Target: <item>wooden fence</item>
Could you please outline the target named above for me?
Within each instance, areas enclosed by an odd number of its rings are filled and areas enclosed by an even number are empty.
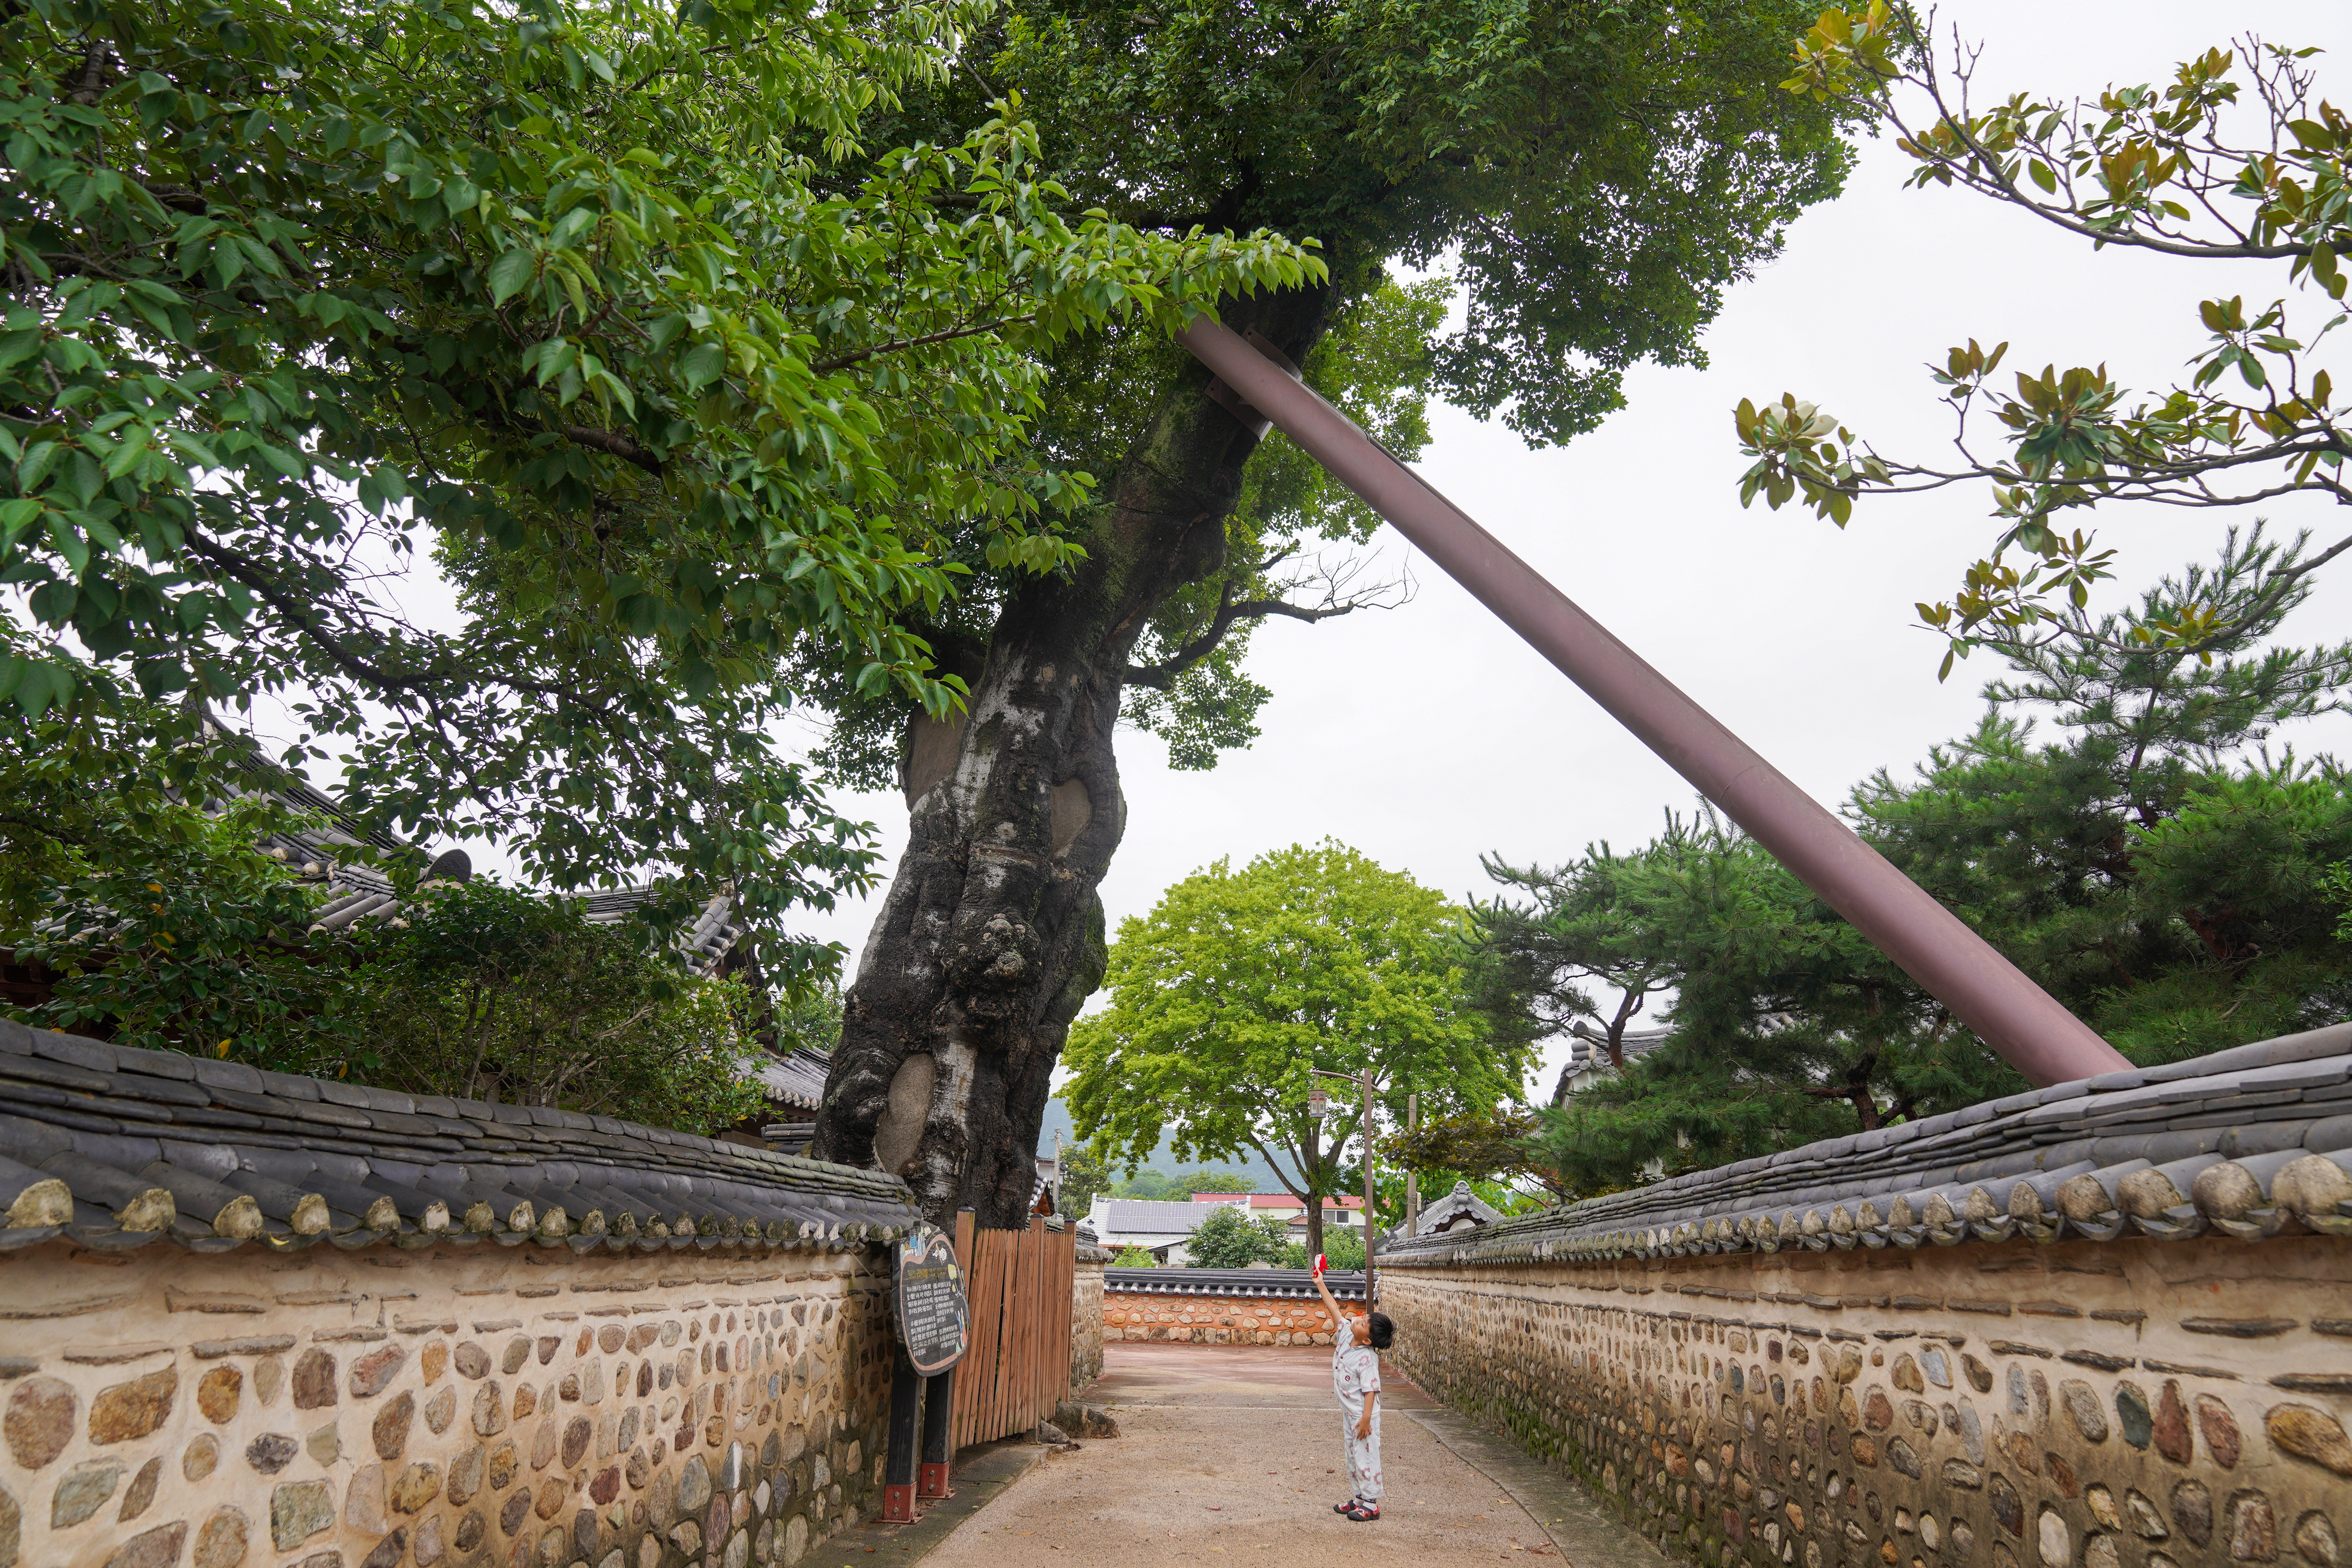
[[[1044,1217],[1033,1218],[1026,1230],[974,1229],[974,1215],[965,1210],[956,1218],[957,1257],[967,1265],[971,1318],[971,1349],[956,1368],[953,1393],[953,1444],[956,1448],[1027,1431],[1051,1416],[1068,1391],[1076,1238],[1074,1228],[1048,1229]]]

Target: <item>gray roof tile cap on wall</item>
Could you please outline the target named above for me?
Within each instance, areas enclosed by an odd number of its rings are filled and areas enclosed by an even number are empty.
[[[1948,1245],[2025,1235],[2049,1242],[2071,1234],[2104,1241],[2129,1233],[2180,1240],[2213,1230],[2250,1239],[2300,1231],[2352,1238],[2352,1028],[2340,1024],[2153,1068],[2114,1072],[1696,1173],[1485,1228],[1473,1235],[1428,1235],[1382,1248],[1390,1267],[1433,1266],[1463,1262],[1687,1256],[1723,1252]],[[1928,1221],[1933,1202],[1949,1208],[1952,1219]]]
[[[919,1218],[900,1178],[602,1117],[432,1097],[259,1071],[245,1064],[122,1048],[0,1020],[0,1251],[58,1238],[114,1251],[167,1239],[200,1252],[249,1246],[286,1251],[329,1241],[341,1248],[497,1242],[639,1252],[688,1247],[856,1247],[900,1237]]]

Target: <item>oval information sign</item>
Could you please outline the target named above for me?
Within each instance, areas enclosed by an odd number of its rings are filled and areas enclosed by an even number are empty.
[[[933,1225],[919,1225],[898,1249],[896,1293],[899,1331],[914,1370],[929,1377],[951,1368],[964,1355],[970,1340],[970,1315],[965,1278],[948,1234]]]

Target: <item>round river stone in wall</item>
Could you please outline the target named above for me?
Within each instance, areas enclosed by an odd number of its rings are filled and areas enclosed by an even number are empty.
[[[70,1386],[55,1378],[37,1376],[21,1385],[12,1395],[4,1417],[0,1417],[0,1431],[16,1463],[26,1470],[37,1470],[53,1461],[72,1439],[78,1402]]]
[[[294,1367],[292,1378],[292,1396],[294,1406],[299,1409],[320,1408],[333,1405],[337,1400],[336,1382],[337,1365],[334,1356],[322,1350],[314,1348],[304,1353]]]
[[[2306,1405],[2284,1404],[2269,1411],[2264,1427],[2273,1443],[2284,1452],[2342,1476],[2352,1477],[2352,1440],[2348,1440],[2342,1426],[2328,1414]]]
[[[236,1568],[245,1562],[248,1549],[248,1522],[245,1515],[236,1508],[225,1507],[213,1513],[197,1533],[193,1561],[194,1568]]]
[[[235,1416],[239,1404],[244,1379],[242,1372],[234,1365],[223,1365],[209,1371],[199,1382],[197,1392],[197,1406],[207,1419],[215,1424],[225,1424]]]

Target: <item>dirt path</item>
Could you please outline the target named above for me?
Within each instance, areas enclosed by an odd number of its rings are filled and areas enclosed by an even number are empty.
[[[1284,1561],[1343,1552],[1433,1568],[1523,1559],[1560,1562],[1541,1524],[1408,1416],[1433,1403],[1391,1369],[1383,1397],[1384,1517],[1375,1523],[1353,1524],[1330,1511],[1346,1490],[1339,1452],[1339,1416],[1330,1391],[1328,1351],[1116,1343],[1108,1348],[1106,1375],[1086,1397],[1111,1408],[1123,1435],[1045,1459],[925,1557],[926,1568],[1025,1568],[1059,1562],[1119,1567]],[[811,1568],[834,1568],[821,1549],[810,1556]]]

